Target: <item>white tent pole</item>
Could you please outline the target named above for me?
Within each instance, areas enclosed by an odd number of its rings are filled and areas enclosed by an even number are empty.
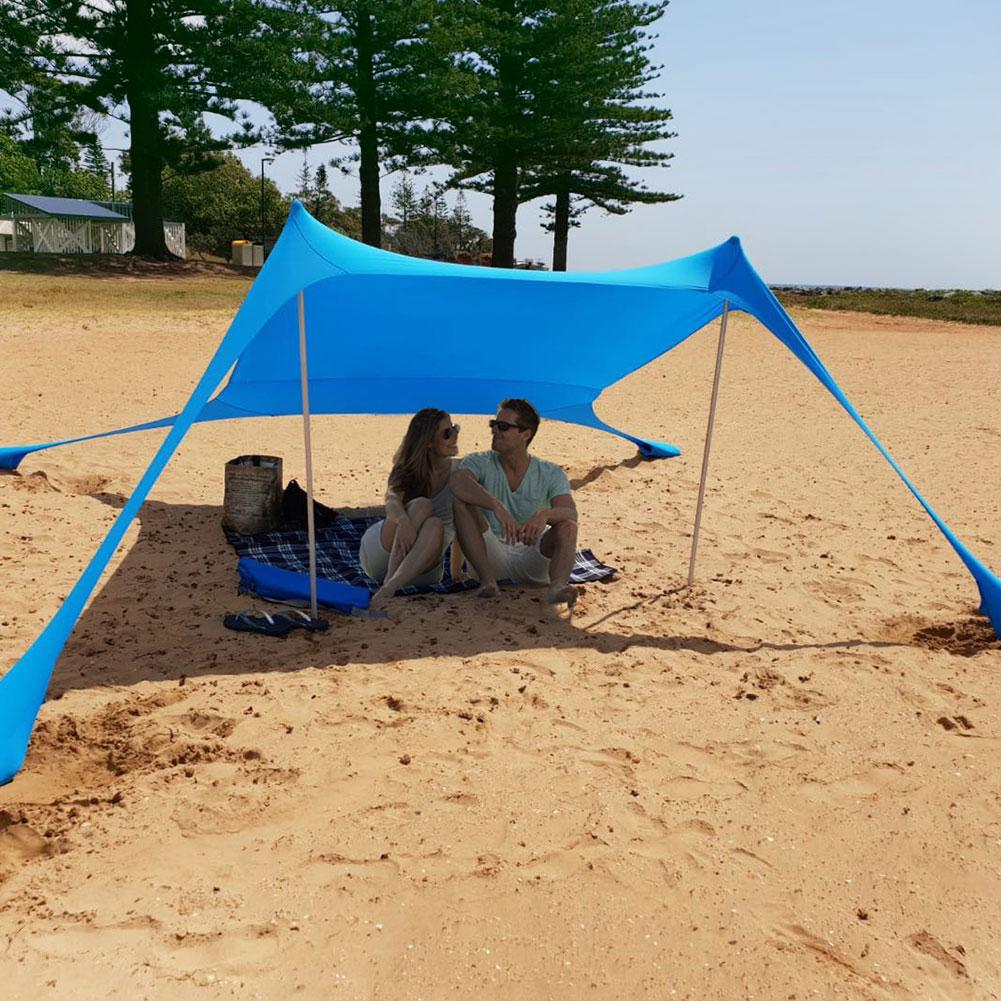
[[[691,587],[694,581],[696,557],[707,477],[715,414],[716,410],[728,315],[728,301],[725,300],[723,306],[716,361],[702,468],[697,507],[693,532],[693,538],[688,577],[688,586]]]
[[[307,519],[310,583],[310,592],[311,614],[313,618],[318,618],[315,528],[313,494],[310,419],[304,293],[300,289],[298,297],[299,339],[301,385],[304,430],[307,506]]]

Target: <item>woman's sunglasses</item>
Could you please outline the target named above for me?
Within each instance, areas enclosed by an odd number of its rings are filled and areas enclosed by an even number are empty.
[[[489,427],[493,430],[497,430],[503,433],[513,429],[517,429],[523,431],[528,429],[523,426],[498,419],[491,419],[489,422]]]
[[[458,437],[461,429],[459,424],[454,424],[441,431],[441,436],[445,441],[449,441],[454,437]]]

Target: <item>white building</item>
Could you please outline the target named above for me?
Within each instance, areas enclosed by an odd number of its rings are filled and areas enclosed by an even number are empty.
[[[0,252],[72,254],[123,254],[133,250],[135,243],[135,228],[131,216],[131,205],[127,203],[105,203],[58,197],[5,193],[0,196]],[[167,248],[182,259],[186,256],[184,223],[164,222],[164,232]]]

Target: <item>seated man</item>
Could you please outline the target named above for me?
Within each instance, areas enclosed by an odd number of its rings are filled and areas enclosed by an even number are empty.
[[[545,599],[548,603],[574,605],[578,591],[567,582],[575,560],[577,536],[577,514],[566,472],[557,465],[528,455],[528,447],[538,430],[540,419],[534,407],[524,399],[505,399],[491,425],[493,450],[469,455],[463,459],[451,477],[455,530],[474,575],[480,582],[479,596],[494,597],[498,594],[497,579],[510,579],[520,582],[547,585]]]

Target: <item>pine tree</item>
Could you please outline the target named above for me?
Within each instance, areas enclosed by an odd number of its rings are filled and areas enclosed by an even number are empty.
[[[455,237],[458,251],[470,252],[474,249],[473,242],[470,238],[475,228],[472,224],[472,217],[467,205],[465,194],[460,190],[457,194],[455,203],[450,220],[450,225]]]
[[[679,195],[649,190],[643,182],[627,174],[620,165],[635,167],[665,167],[673,154],[651,146],[674,137],[668,126],[672,113],[650,103],[658,97],[645,91],[660,70],[649,63],[650,34],[647,29],[664,14],[668,0],[623,3],[619,0],[560,0],[552,20],[546,25],[549,38],[544,61],[550,82],[537,104],[537,113],[547,124],[545,141],[535,149],[535,160],[523,173],[521,196],[525,201],[550,194],[555,200],[543,207],[549,217],[543,226],[554,234],[553,270],[565,270],[569,229],[580,225],[580,218],[593,204],[612,214],[626,214],[633,203],[659,203],[677,200]]]
[[[427,221],[431,243],[430,252],[427,256],[437,259],[442,259],[452,256],[447,237],[448,233],[447,219],[448,215],[448,208],[442,185],[433,184],[425,188],[419,204],[421,214]]]
[[[391,193],[391,203],[393,210],[399,218],[399,226],[405,229],[417,214],[419,210],[418,197],[408,171],[403,171]]]
[[[457,169],[451,183],[493,195],[493,265],[511,268],[514,263],[517,208],[523,202],[552,194],[557,267],[565,267],[567,232],[590,202],[613,212],[625,212],[633,201],[669,201],[678,196],[649,191],[618,166],[662,166],[672,155],[649,147],[672,136],[666,126],[671,113],[649,103],[656,97],[644,90],[658,72],[649,62],[649,27],[663,14],[668,0],[448,0],[448,10],[456,25],[452,32],[462,53],[456,58],[464,80],[449,112],[446,139],[440,147],[442,157]]]
[[[360,235],[360,215],[356,209],[344,208],[329,188],[329,181],[326,165],[320,164],[314,171],[308,160],[308,153],[304,151],[303,162],[296,181],[296,188],[292,196],[300,201],[314,218],[333,229],[357,239]]]
[[[163,235],[162,176],[165,165],[184,171],[202,170],[218,161],[208,155],[254,137],[248,117],[237,109],[236,100],[243,98],[267,104],[272,97],[272,71],[283,48],[284,13],[263,0],[106,0],[99,4],[76,0],[6,0],[0,8],[0,38],[16,26],[20,48],[17,60],[0,73],[0,81],[8,91],[37,86],[44,80],[68,107],[84,108],[127,120],[130,128],[130,162],[137,254],[168,257]],[[236,124],[235,132],[219,139],[211,136],[204,115],[220,115]]]
[[[308,159],[308,151],[303,150],[302,166],[296,180],[296,188],[293,196],[300,201],[312,212],[311,207],[315,193],[312,169]]]
[[[82,160],[82,165],[85,170],[102,179],[102,181],[106,180],[110,171],[110,165],[99,140],[95,137],[86,143],[83,149]]]
[[[378,247],[382,236],[380,176],[422,159],[428,120],[433,117],[443,89],[439,81],[447,66],[446,52],[432,26],[439,0],[300,0],[312,19],[298,35],[297,46],[303,55],[275,111],[278,128],[276,140],[287,148],[336,141],[351,143],[356,151],[338,166],[357,161],[359,173],[363,240]],[[299,0],[282,0],[297,5]]]
[[[456,168],[452,183],[493,195],[493,266],[513,267],[516,235],[516,218],[520,197],[521,174],[533,151],[544,141],[544,124],[533,108],[549,82],[538,72],[545,42],[544,24],[552,17],[551,4],[541,0],[447,0],[446,15],[457,50],[458,82],[447,112],[447,128],[439,139],[440,157]]]

